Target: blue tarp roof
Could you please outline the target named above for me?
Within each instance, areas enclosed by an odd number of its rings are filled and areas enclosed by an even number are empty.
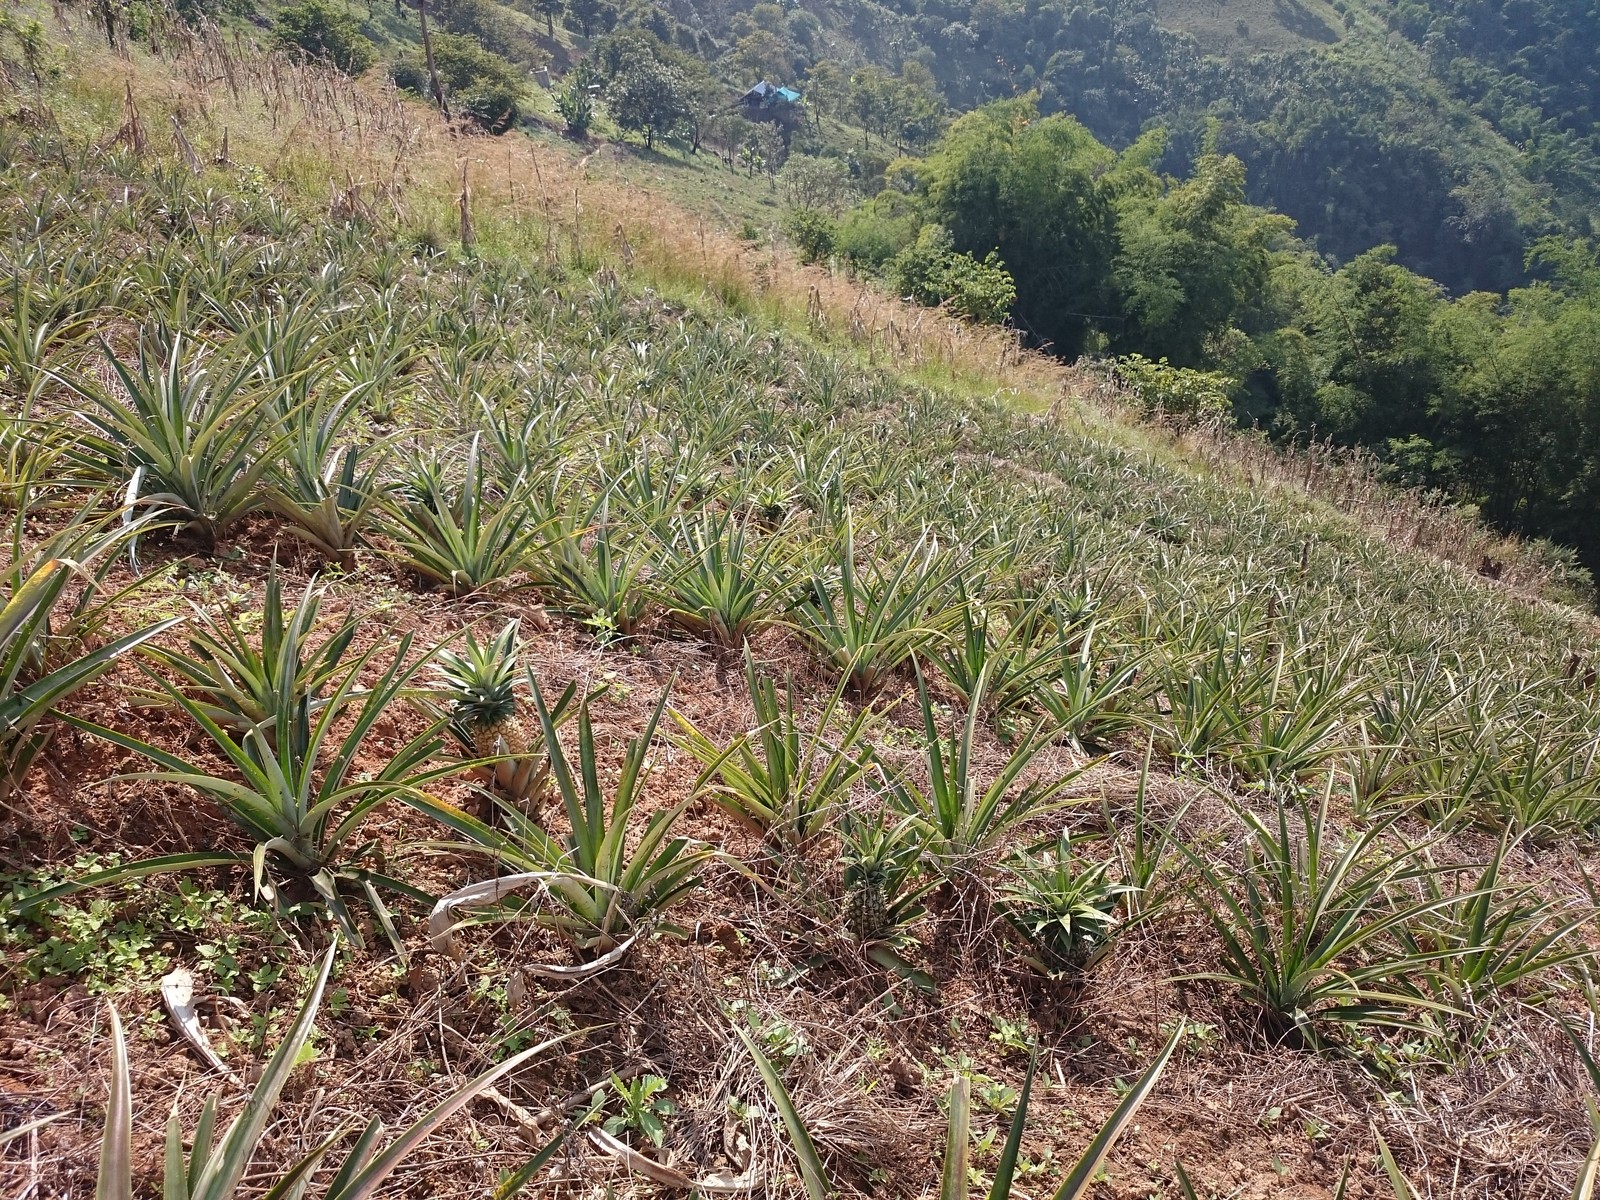
[[[791,88],[774,85],[765,80],[760,80],[743,95],[744,100],[757,100],[765,104],[780,102],[792,104],[797,103],[802,99],[802,94]]]

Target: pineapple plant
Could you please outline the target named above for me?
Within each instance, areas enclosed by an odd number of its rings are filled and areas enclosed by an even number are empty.
[[[891,825],[881,810],[868,815],[857,812],[846,813],[840,827],[843,849],[844,919],[847,930],[859,943],[896,942],[903,936],[903,930],[925,912],[920,902],[934,884],[921,878],[922,839],[915,822],[908,818]]]
[[[1001,888],[998,909],[1003,918],[1037,954],[1026,960],[1041,973],[1056,975],[1088,967],[1104,953],[1115,930],[1119,903],[1134,888],[1110,882],[1111,861],[1090,861],[1079,857],[1069,834],[1063,830],[1054,846],[1042,853],[1024,855],[1013,865],[1014,877]]]
[[[465,752],[478,759],[505,756],[499,762],[475,769],[474,776],[534,818],[549,784],[548,759],[532,751],[522,722],[516,690],[519,620],[512,620],[492,639],[481,644],[468,629],[463,652],[440,651],[435,668],[452,701],[449,726]],[[485,797],[483,814],[487,823],[493,812],[492,797]]]

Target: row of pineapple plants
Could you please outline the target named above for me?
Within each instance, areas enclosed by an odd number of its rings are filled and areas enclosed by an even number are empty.
[[[1468,1053],[1503,1005],[1583,992],[1588,910],[1555,906],[1500,876],[1509,846],[1588,834],[1597,818],[1589,647],[1567,625],[1493,603],[1431,566],[1051,425],[1022,425],[999,408],[886,384],[783,336],[676,311],[603,275],[583,287],[506,262],[435,260],[357,227],[319,229],[269,197],[210,192],[114,152],[41,168],[22,135],[8,134],[6,269],[0,495],[12,532],[0,619],[5,783],[17,803],[51,732],[68,725],[146,757],[155,777],[207,794],[254,846],[160,859],[33,897],[40,911],[70,890],[140,873],[240,862],[268,901],[290,876],[307,881],[349,936],[360,938],[355,902],[402,948],[393,904],[432,900],[381,867],[364,828],[387,804],[411,805],[502,867],[569,876],[552,894],[548,920],[583,955],[604,954],[693,890],[720,853],[673,833],[682,806],[634,819],[670,695],[626,749],[620,782],[602,787],[588,697],[547,697],[519,660],[517,624],[435,648],[400,640],[351,653],[352,616],[323,627],[318,586],[290,605],[271,579],[259,629],[208,611],[123,632],[145,563],[179,547],[211,552],[268,518],[349,582],[391,574],[452,596],[530,597],[577,620],[602,647],[677,631],[744,655],[755,732],[724,745],[673,713],[674,739],[702,765],[701,792],[762,839],[764,854],[832,865],[840,883],[838,925],[909,979],[931,890],[990,899],[1043,971],[1079,971],[1110,950],[1115,930],[1187,903],[1212,919],[1224,954],[1213,975],[1248,998],[1277,1035],[1322,1047],[1343,1027],[1422,1025],[1448,1058]],[[1084,806],[1067,771],[1039,780],[1029,769],[1064,744],[1079,756],[1116,749],[1262,799],[1236,808],[1243,855],[1219,858],[1173,814],[1111,811],[1058,833]],[[70,696],[124,655],[139,655],[148,699],[187,714],[228,774],[74,714]],[[762,671],[748,645],[785,630],[808,647],[833,688],[819,711]],[[422,706],[426,726],[373,777],[353,770],[363,736],[397,704]],[[1506,832],[1504,847],[1465,886],[1440,860],[1465,823]],[[895,701],[911,703],[922,734],[909,763],[874,744]],[[437,799],[438,783],[470,771],[490,796],[476,818]],[[973,767],[973,748],[992,725],[1009,743],[995,778]],[[1371,605],[1422,597],[1374,622]]]

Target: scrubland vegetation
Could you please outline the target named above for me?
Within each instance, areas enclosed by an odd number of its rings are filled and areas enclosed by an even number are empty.
[[[11,92],[0,137],[6,291],[1,295],[0,820],[4,1175],[28,1195],[292,1196],[653,1194],[1103,1196],[1372,1195],[1591,1196],[1598,1159],[1594,1038],[1600,724],[1593,617],[1419,549],[1430,510],[1331,467],[1200,431],[1137,427],[1064,368],[1022,355],[998,333],[938,324],[772,255],[753,264],[664,224],[653,240],[568,178],[472,172],[482,140],[324,70],[169,36],[162,58],[116,57],[60,33],[61,76]]]

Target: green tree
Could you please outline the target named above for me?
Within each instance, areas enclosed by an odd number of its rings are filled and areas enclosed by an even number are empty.
[[[780,84],[787,84],[795,78],[794,48],[786,39],[766,29],[757,29],[739,40],[731,54],[730,60],[735,76],[747,86],[763,79]]]
[[[1013,312],[1019,324],[1063,355],[1076,357],[1097,317],[1112,311],[1111,269],[1115,251],[1115,211],[1101,178],[1116,158],[1071,117],[1040,117],[1033,97],[990,103],[958,119],[926,163],[929,217],[949,230],[954,248],[978,258],[994,250],[1014,277],[1018,297]]]
[[[776,124],[765,122],[757,123],[747,138],[755,146],[760,156],[762,165],[770,180],[775,180],[778,173],[785,164],[788,157],[788,148],[784,134]]]
[[[447,32],[472,36],[487,50],[504,58],[527,57],[531,47],[519,29],[508,17],[504,8],[493,0],[453,0],[447,7],[436,8],[441,24]],[[533,50],[541,60],[545,57],[541,51]]]
[[[567,0],[566,8],[571,21],[575,23],[584,37],[591,36],[596,26],[600,22],[607,7],[603,0]]]
[[[728,166],[733,169],[745,133],[750,125],[736,114],[728,111],[719,105],[707,109],[698,115],[696,132],[703,143],[711,147]]]
[[[891,191],[886,191],[852,209],[840,220],[836,236],[836,248],[852,265],[873,272],[881,272],[900,251],[915,240],[923,223],[920,208],[915,198]]]
[[[545,19],[547,30],[547,37],[554,39],[554,20],[566,9],[566,0],[531,0],[531,6],[534,12]]]
[[[820,119],[830,117],[838,120],[847,115],[850,95],[850,78],[848,73],[839,63],[829,60],[814,62],[807,70],[805,82],[805,95],[807,106]]]
[[[728,88],[715,77],[703,59],[668,46],[664,58],[678,73],[682,81],[682,94],[687,109],[682,128],[689,139],[691,152],[698,153],[709,132],[714,137],[721,118],[732,115],[728,111]]]
[[[859,70],[851,77],[846,111],[863,129],[887,140],[894,130],[900,110],[899,81],[880,66],[868,66]]]
[[[1452,472],[1441,479],[1437,460],[1429,484],[1461,487],[1495,524],[1520,532],[1581,535],[1569,520],[1574,501],[1589,490],[1582,481],[1594,468],[1596,395],[1583,362],[1595,358],[1583,341],[1600,331],[1593,309],[1584,304],[1565,305],[1549,287],[1514,290],[1506,300],[1482,292],[1436,308],[1432,333],[1439,354],[1451,364],[1430,406],[1430,434]]]
[[[442,32],[434,35],[434,63],[441,85],[453,96],[481,85],[490,85],[502,88],[520,88],[521,74],[513,64],[486,49],[471,35]],[[426,68],[420,52],[413,51],[396,58],[389,71],[397,87],[423,94],[429,89]]]
[[[847,166],[841,160],[796,153],[790,156],[779,173],[778,182],[783,189],[786,201],[792,208],[819,211],[837,217],[855,196],[855,190]]]
[[[348,13],[325,0],[298,0],[298,2],[280,9],[273,27],[273,39],[280,47],[328,62],[347,74],[358,75],[370,67],[375,57],[375,49],[372,42],[362,35],[356,22]]]
[[[901,146],[926,146],[939,136],[945,125],[945,106],[931,72],[919,61],[912,59],[903,64],[898,85],[892,92],[891,105],[895,137]]]
[[[1443,367],[1433,335],[1434,312],[1443,290],[1395,262],[1394,246],[1382,246],[1361,255],[1337,272],[1313,303],[1309,318],[1323,363],[1324,383],[1318,391],[1318,425],[1323,432],[1380,447],[1390,438],[1431,431],[1430,409],[1439,392]]]
[[[1125,319],[1113,345],[1121,352],[1136,352],[1186,368],[1209,365],[1208,343],[1236,325],[1267,287],[1274,264],[1273,241],[1287,236],[1293,225],[1286,218],[1254,209],[1244,204],[1245,170],[1237,157],[1202,156],[1191,179],[1151,195],[1135,194],[1119,203],[1114,280]]]
[[[679,71],[654,54],[633,54],[622,61],[606,89],[606,102],[611,115],[621,129],[644,134],[647,149],[652,148],[656,136],[669,133],[681,127],[691,114],[685,80]]]

